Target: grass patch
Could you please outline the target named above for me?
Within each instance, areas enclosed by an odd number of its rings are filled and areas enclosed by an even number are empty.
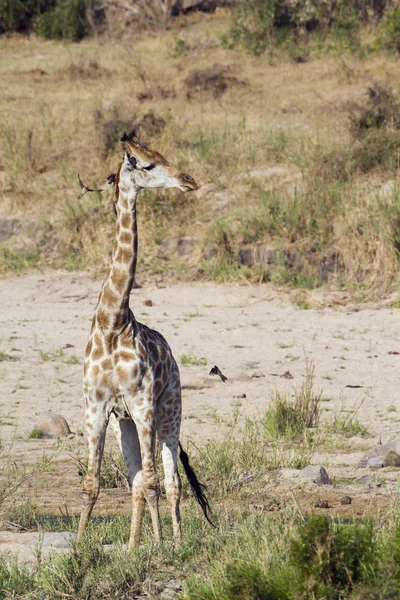
[[[199,358],[194,354],[193,350],[190,351],[190,352],[182,354],[179,356],[179,360],[182,365],[191,365],[206,366],[207,364],[207,359],[203,357]]]
[[[28,435],[28,439],[40,439],[44,437],[44,432],[39,428],[33,428]]]
[[[305,380],[300,389],[296,392],[293,400],[288,399],[285,393],[281,393],[276,390],[271,399],[270,405],[263,418],[263,425],[265,433],[270,439],[285,439],[291,441],[309,436],[311,429],[315,429],[319,423],[320,413],[321,407],[322,391],[316,391],[314,387],[315,373],[315,365],[307,360]]]
[[[355,413],[350,413],[346,415],[335,415],[333,420],[326,424],[326,430],[331,433],[342,435],[346,437],[351,437],[355,436],[368,437],[369,433],[368,427],[360,422],[357,417]]]

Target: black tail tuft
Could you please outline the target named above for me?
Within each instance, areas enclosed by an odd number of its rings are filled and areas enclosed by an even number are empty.
[[[207,498],[204,492],[206,490],[206,486],[202,484],[198,481],[197,477],[189,463],[189,459],[187,453],[183,449],[181,444],[179,441],[180,455],[180,459],[184,468],[187,477],[193,492],[196,500],[199,504],[203,512],[205,517],[210,524],[214,527],[216,527],[210,518],[211,509]]]

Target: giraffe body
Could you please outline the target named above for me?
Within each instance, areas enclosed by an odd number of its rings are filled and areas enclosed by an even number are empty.
[[[169,345],[161,334],[136,321],[129,305],[129,297],[135,277],[137,254],[137,242],[136,198],[142,187],[178,187],[185,191],[198,188],[193,179],[169,163],[158,153],[152,152],[138,140],[124,135],[127,150],[116,177],[116,194],[117,226],[111,264],[98,301],[85,354],[83,391],[85,400],[85,417],[89,448],[88,470],[83,489],[83,505],[78,534],[80,540],[99,493],[100,470],[107,426],[109,421],[116,434],[128,471],[132,492],[132,521],[129,547],[139,544],[142,518],[146,501],[150,511],[155,539],[162,537],[158,510],[159,482],[155,467],[154,452],[157,435],[161,449],[166,493],[171,510],[174,536],[179,543],[181,536],[179,505],[181,484],[177,463],[181,417],[181,390],[179,370]]]

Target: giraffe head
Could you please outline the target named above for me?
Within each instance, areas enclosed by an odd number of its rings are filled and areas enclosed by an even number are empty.
[[[118,186],[130,189],[133,187],[138,189],[145,188],[170,188],[175,187],[185,192],[198,189],[197,184],[191,176],[181,172],[179,169],[167,161],[159,152],[151,150],[140,141],[133,132],[128,136],[125,132],[121,139],[124,144],[125,152],[118,176]]]

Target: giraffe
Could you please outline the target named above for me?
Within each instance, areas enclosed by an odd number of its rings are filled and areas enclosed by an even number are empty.
[[[197,185],[192,177],[181,172],[158,152],[149,150],[133,133],[128,136],[124,133],[122,140],[125,152],[117,173],[109,176],[108,181],[115,186],[115,207],[117,215],[116,233],[110,266],[98,300],[85,353],[83,390],[85,401],[85,418],[89,449],[88,469],[83,486],[83,502],[78,533],[79,542],[98,496],[101,462],[108,422],[113,428],[127,467],[132,493],[132,515],[129,548],[139,545],[142,519],[146,501],[150,512],[155,540],[162,539],[158,508],[159,480],[155,467],[154,453],[156,434],[160,443],[166,493],[172,516],[173,533],[176,543],[181,542],[181,528],[179,507],[181,482],[177,467],[178,447],[183,466],[196,498],[209,522],[209,505],[202,485],[198,481],[179,442],[181,415],[181,390],[179,369],[168,344],[162,335],[137,321],[128,304],[135,275],[138,245],[136,201],[141,188],[163,188],[176,187],[184,191],[197,190]]]

